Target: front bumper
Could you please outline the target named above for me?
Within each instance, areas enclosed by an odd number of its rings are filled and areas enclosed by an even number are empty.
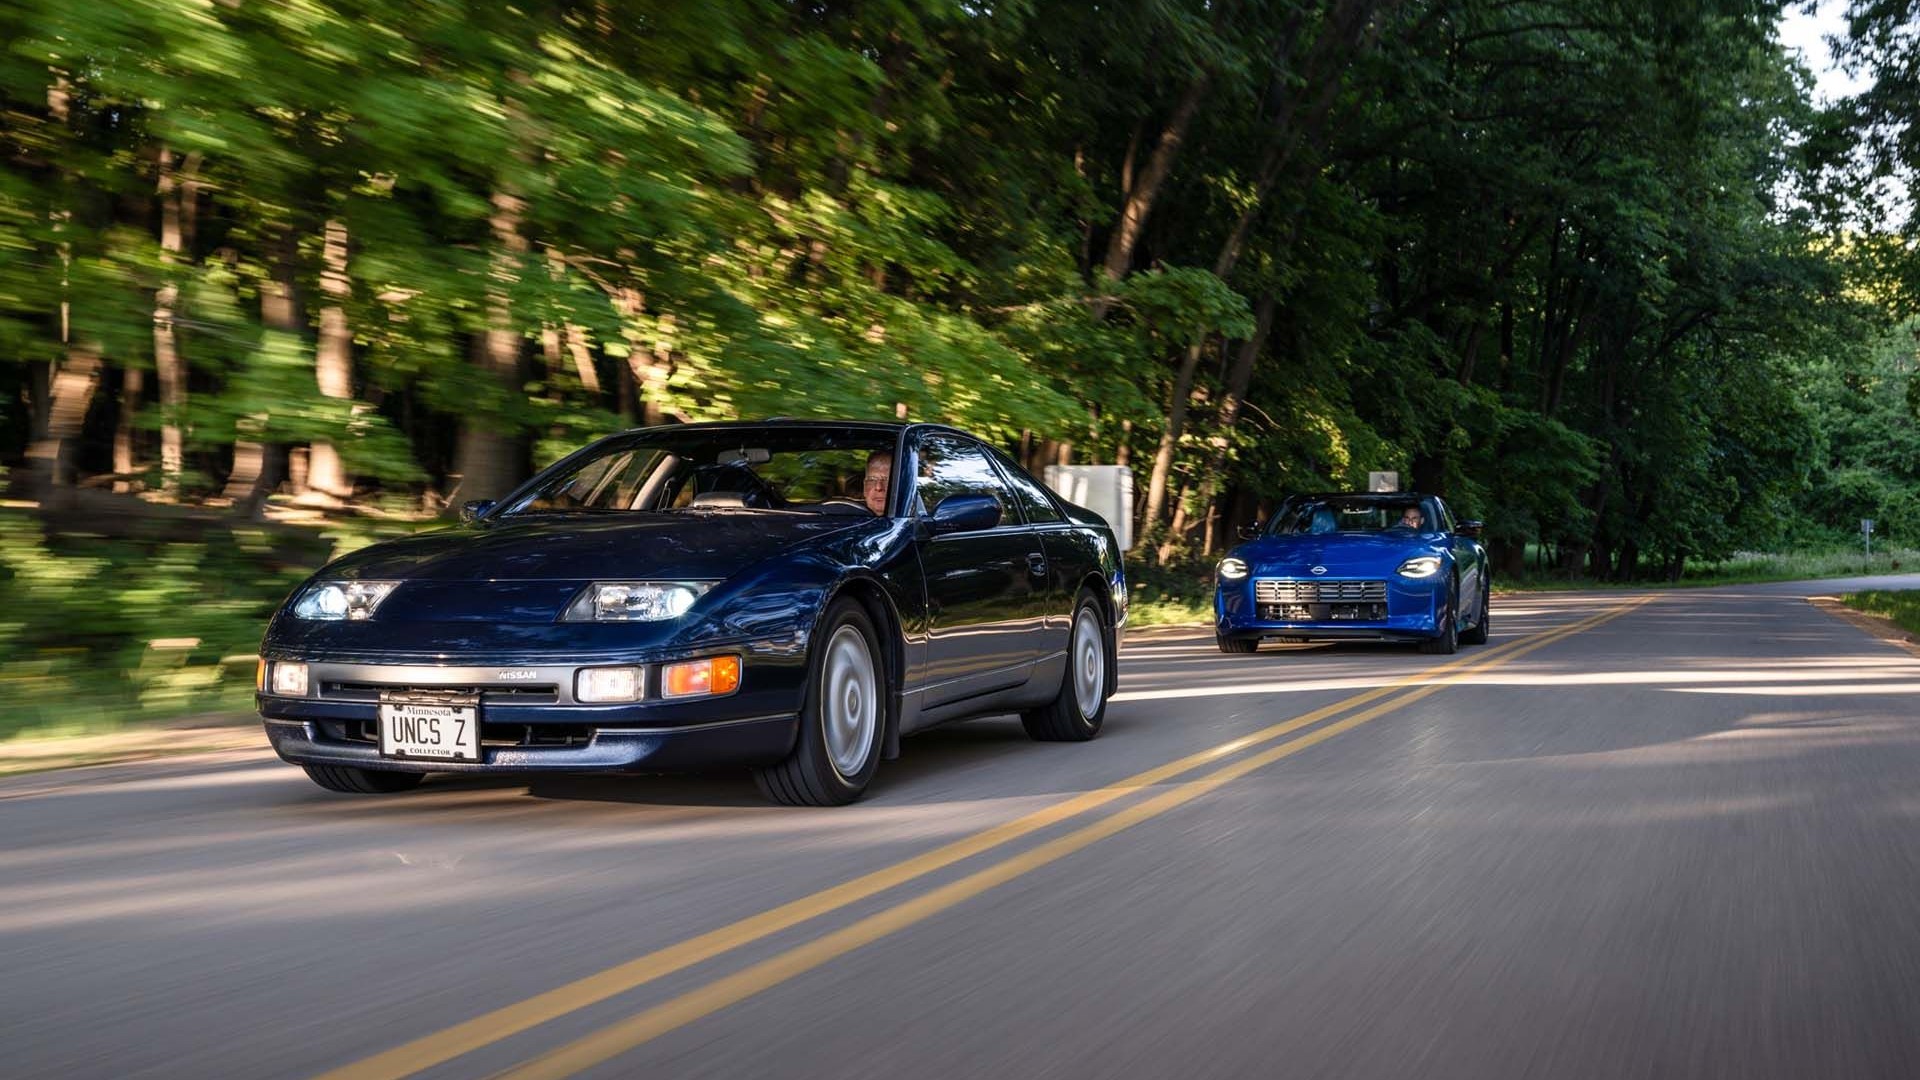
[[[1286,637],[1302,639],[1419,641],[1438,636],[1448,586],[1446,580],[1388,579],[1384,601],[1286,604],[1260,603],[1255,594],[1256,581],[1252,578],[1215,588],[1216,632],[1223,637]],[[1313,584],[1338,587],[1343,579],[1314,579]]]
[[[377,744],[343,737],[338,726],[326,722],[269,717],[264,723],[270,743],[282,759],[295,764],[343,765],[405,772],[470,773],[658,772],[772,763],[790,753],[798,729],[795,715],[746,718],[673,728],[600,726],[583,741],[551,746],[482,746],[480,762],[403,760],[381,756]]]
[[[256,702],[271,744],[281,758],[292,763],[366,767],[399,771],[468,773],[647,772],[768,764],[790,754],[798,732],[797,712],[804,678],[804,651],[789,643],[783,651],[748,645],[718,650],[743,654],[741,687],[730,695],[664,700],[659,691],[659,662],[631,661],[647,667],[645,699],[627,704],[585,704],[573,697],[577,670],[617,662],[603,657],[567,663],[487,664],[390,663],[364,658],[325,660],[270,653],[270,660],[300,660],[308,666],[308,693],[302,697],[257,693]],[[478,763],[389,758],[378,752],[380,695],[391,692],[456,692],[478,701],[481,744]]]

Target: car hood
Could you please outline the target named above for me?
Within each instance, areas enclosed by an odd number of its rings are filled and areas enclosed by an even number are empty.
[[[1263,537],[1240,546],[1234,554],[1248,563],[1252,575],[1314,577],[1313,567],[1324,567],[1325,576],[1382,576],[1392,573],[1405,559],[1422,554],[1439,554],[1443,545],[1435,534],[1328,533]]]
[[[375,545],[341,559],[328,568],[327,576],[414,581],[578,581],[605,579],[719,580],[795,544],[866,523],[871,519],[794,513],[721,511],[708,513],[552,514],[484,521]]]

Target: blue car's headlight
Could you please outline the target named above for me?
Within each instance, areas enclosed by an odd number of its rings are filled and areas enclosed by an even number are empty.
[[[1426,555],[1407,559],[1398,567],[1397,572],[1400,576],[1412,578],[1424,578],[1433,576],[1441,569],[1442,561],[1439,556]]]
[[[297,618],[322,621],[363,620],[371,617],[379,605],[401,583],[395,581],[342,580],[317,582],[303,592],[293,606],[292,613]]]
[[[684,581],[675,582],[619,581],[593,582],[577,596],[562,616],[562,621],[659,621],[678,617],[689,609],[698,598],[712,587],[712,582]]]
[[[1218,565],[1217,570],[1218,577],[1223,581],[1237,581],[1245,578],[1249,572],[1248,564],[1242,559],[1235,557],[1224,558]]]

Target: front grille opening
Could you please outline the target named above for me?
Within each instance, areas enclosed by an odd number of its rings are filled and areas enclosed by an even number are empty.
[[[1337,603],[1283,604],[1263,604],[1259,606],[1259,618],[1270,621],[1309,622],[1336,622],[1345,621],[1368,622],[1384,621],[1387,617],[1387,605],[1383,603]]]
[[[596,725],[569,723],[541,724],[523,724],[483,721],[480,726],[481,745],[487,747],[545,749],[583,747],[591,742],[597,730]],[[319,721],[321,732],[327,740],[377,746],[379,742],[378,720]]]
[[[423,686],[330,681],[320,683],[320,695],[323,699],[344,701],[377,702],[382,692],[401,692],[453,696],[469,696],[477,694],[482,705],[528,705],[555,704],[559,701],[558,687],[553,684],[533,684],[502,686]]]

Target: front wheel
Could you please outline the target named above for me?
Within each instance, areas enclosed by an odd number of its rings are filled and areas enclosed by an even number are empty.
[[[1434,637],[1420,642],[1419,648],[1422,653],[1438,655],[1451,655],[1457,651],[1459,640],[1457,621],[1458,588],[1457,582],[1450,586],[1446,601],[1439,620],[1441,625],[1440,633]]]
[[[354,794],[380,794],[404,792],[419,786],[424,778],[424,774],[353,767],[309,764],[302,767],[309,778],[317,785],[330,791]]]
[[[1058,694],[1047,706],[1022,713],[1022,724],[1031,738],[1040,741],[1072,742],[1092,740],[1101,730],[1112,677],[1107,635],[1100,608],[1090,593],[1083,592],[1076,604],[1068,650],[1067,665]]]
[[[1228,654],[1251,654],[1256,652],[1260,643],[1258,637],[1232,637],[1216,634],[1216,643],[1220,652]]]
[[[865,790],[878,766],[886,712],[886,681],[883,657],[871,619],[857,602],[843,598],[830,608],[817,641],[822,643],[812,657],[807,696],[800,715],[800,728],[794,749],[781,763],[755,770],[755,780],[762,793],[773,802],[797,806],[836,806],[854,802]]]
[[[1483,577],[1478,618],[1472,627],[1460,635],[1460,644],[1471,645],[1482,645],[1488,643],[1490,632],[1490,591]]]

